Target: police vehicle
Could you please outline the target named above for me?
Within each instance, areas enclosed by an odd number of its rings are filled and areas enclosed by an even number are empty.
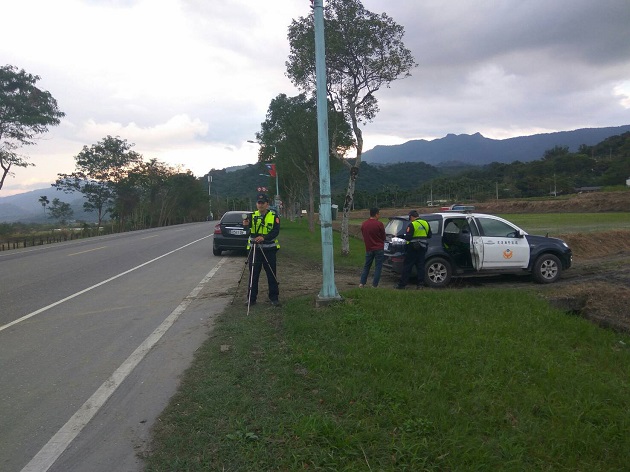
[[[522,274],[530,273],[537,283],[551,283],[558,280],[563,270],[570,268],[572,263],[572,251],[565,242],[557,238],[531,235],[509,221],[494,215],[453,211],[420,215],[431,227],[432,237],[427,240],[428,244],[425,257],[424,278],[425,285],[438,288],[448,285],[452,277],[458,277],[471,275]],[[386,234],[384,267],[398,273],[402,272],[406,243],[402,238],[409,220],[407,216],[391,217],[386,227]]]

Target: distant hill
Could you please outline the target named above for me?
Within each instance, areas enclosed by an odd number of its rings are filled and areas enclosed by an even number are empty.
[[[472,135],[463,134],[459,135],[451,134],[435,140],[414,140],[398,145],[387,146],[379,145],[362,154],[363,161],[370,164],[389,164],[405,162],[423,162],[434,166],[457,165],[485,165],[493,162],[510,163],[515,161],[528,162],[542,158],[545,151],[557,146],[568,147],[570,152],[577,152],[581,145],[594,146],[609,137],[630,131],[630,124],[626,126],[599,128],[587,128],[569,131],[541,134],[497,140],[484,137],[479,132]]]
[[[0,197],[0,222],[47,223],[51,223],[54,221],[48,217],[38,199],[42,196],[46,196],[51,203],[54,198],[58,198],[62,201],[70,204],[74,212],[72,219],[90,222],[97,222],[96,213],[83,212],[83,202],[85,201],[82,194],[78,193],[74,194],[66,194],[51,187],[5,197]]]
[[[440,177],[447,179],[464,171],[495,162],[508,163],[516,161],[529,162],[541,159],[546,151],[558,146],[567,146],[570,152],[577,152],[580,145],[595,146],[608,138],[630,132],[630,125],[616,127],[585,129],[497,140],[486,138],[478,133],[471,135],[449,135],[432,141],[418,140],[395,146],[378,146],[364,153],[359,178],[356,185],[357,194],[372,194],[388,190],[394,194],[400,189],[416,188],[419,183]],[[229,208],[236,206],[241,208],[252,207],[256,189],[276,185],[262,164],[249,164],[210,171],[214,179],[210,187],[214,199],[221,198]],[[49,187],[3,198],[0,190],[0,222],[20,222],[51,223],[39,202],[40,196],[46,195],[51,202],[55,197],[71,205],[74,212],[74,219],[96,223],[96,214],[83,212],[84,197],[80,194],[66,194]],[[336,171],[331,168],[331,186],[334,194],[344,194],[347,184],[348,174],[346,168]]]

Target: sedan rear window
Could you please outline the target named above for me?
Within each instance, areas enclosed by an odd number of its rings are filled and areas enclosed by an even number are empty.
[[[243,220],[243,215],[245,215],[249,216],[249,214],[247,213],[242,213],[238,212],[240,213],[229,213],[224,215],[221,221],[221,223],[226,224],[242,224]]]

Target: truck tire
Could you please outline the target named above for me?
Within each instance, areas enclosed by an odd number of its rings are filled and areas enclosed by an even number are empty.
[[[429,260],[425,265],[424,283],[429,287],[436,288],[441,288],[446,286],[449,284],[452,274],[452,268],[450,262],[443,258],[437,257]]]
[[[543,254],[536,259],[533,267],[532,274],[535,281],[542,284],[552,283],[558,280],[562,271],[562,266],[558,257],[552,254]]]

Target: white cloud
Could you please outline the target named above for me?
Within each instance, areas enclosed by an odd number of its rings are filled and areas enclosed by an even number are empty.
[[[308,0],[275,0],[261,3],[250,0],[23,0],[3,3],[0,48],[2,61],[41,76],[40,87],[51,92],[67,116],[36,145],[24,150],[38,166],[15,170],[15,179],[7,179],[0,195],[45,186],[59,174],[73,172],[75,156],[84,145],[91,146],[107,135],[117,135],[133,143],[140,154],[191,170],[200,176],[210,169],[255,162],[258,148],[246,142],[258,132],[270,102],[278,93],[298,94],[284,73],[288,52],[287,29],[292,19],[311,14]],[[412,139],[433,139],[452,133],[479,133],[498,139],[521,135],[589,127],[630,125],[630,10],[626,0],[531,0],[479,1],[404,0],[362,0],[366,8],[377,13],[385,12],[406,29],[405,43],[419,63],[412,76],[376,93],[381,111],[364,129],[365,150],[379,144],[397,144]]]
[[[613,91],[614,95],[619,98],[619,102],[625,109],[630,109],[630,80],[614,86]]]

